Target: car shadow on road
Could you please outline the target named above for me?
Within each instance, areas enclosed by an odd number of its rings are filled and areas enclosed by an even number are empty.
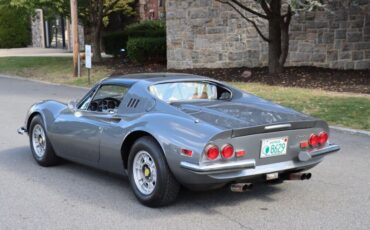
[[[108,209],[129,215],[133,218],[141,219],[144,215],[139,215],[131,212],[132,208],[141,210],[148,213],[147,218],[154,218],[159,217],[165,213],[169,216],[175,213],[177,214],[192,212],[199,212],[209,215],[217,213],[216,208],[228,206],[235,206],[245,202],[256,200],[264,203],[275,202],[273,195],[282,191],[279,185],[256,185],[253,190],[243,193],[233,193],[226,187],[221,189],[203,192],[194,192],[186,189],[182,189],[175,204],[158,209],[149,209],[140,204],[135,198],[131,191],[129,182],[126,177],[113,174],[85,166],[69,162],[65,162],[58,166],[46,168],[40,167],[33,159],[30,150],[28,146],[14,148],[0,151],[0,170],[9,172],[30,182],[28,189],[36,189],[42,185],[64,197],[75,205],[82,203],[89,205],[93,205],[99,208]]]

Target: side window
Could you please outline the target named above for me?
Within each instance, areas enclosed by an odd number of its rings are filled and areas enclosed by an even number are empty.
[[[103,85],[93,94],[84,101],[80,107],[80,109],[84,110],[100,112],[108,112],[112,113],[117,112],[117,110],[121,102],[126,94],[128,90],[128,88],[124,86],[120,85]]]

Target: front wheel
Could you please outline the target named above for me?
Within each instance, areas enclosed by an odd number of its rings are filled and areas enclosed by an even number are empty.
[[[129,157],[129,168],[128,166],[130,183],[135,195],[141,203],[147,206],[154,207],[168,205],[176,200],[180,187],[179,183],[177,182],[169,168],[166,161],[162,150],[155,140],[150,137],[142,137],[135,142],[131,149]]]
[[[46,133],[44,126],[43,119],[39,116],[35,116],[32,120],[30,126],[29,133],[29,137],[31,149],[34,158],[39,165],[46,167],[53,166],[59,163],[60,159],[54,152]]]

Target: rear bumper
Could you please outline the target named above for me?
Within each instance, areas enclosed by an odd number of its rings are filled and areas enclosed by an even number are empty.
[[[23,135],[25,133],[27,133],[27,129],[24,127],[19,127],[21,128],[17,129],[18,134]]]
[[[310,160],[313,158],[326,155],[332,153],[336,152],[340,150],[340,148],[338,145],[330,144],[329,145],[319,149],[310,150],[306,151],[303,151],[299,153],[298,158],[300,161],[305,162]]]
[[[199,165],[186,162],[181,162],[180,164],[182,168],[198,173],[203,174],[209,174],[238,171],[239,170],[252,169],[256,168],[256,163],[254,159],[238,161],[220,164],[204,165]],[[306,162],[316,157],[322,156],[339,151],[340,147],[337,145],[329,145],[322,148],[309,151],[304,151],[300,152],[298,156],[298,160],[302,162]]]
[[[185,162],[180,163],[181,168],[185,169],[185,174],[187,178],[192,178],[188,180],[185,178],[186,184],[201,185],[209,184],[226,183],[236,181],[247,181],[254,178],[264,176],[265,174],[277,172],[283,174],[291,172],[308,170],[320,163],[325,155],[339,151],[340,147],[336,145],[328,145],[322,148],[309,151],[303,151],[299,153],[298,158],[288,161],[281,162],[263,165],[256,165],[256,161],[252,159],[240,161],[236,161],[222,164],[204,165],[198,165]]]

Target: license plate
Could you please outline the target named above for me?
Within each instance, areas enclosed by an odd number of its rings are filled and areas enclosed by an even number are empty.
[[[278,138],[268,139],[262,140],[261,151],[260,157],[262,158],[266,158],[283,155],[286,155],[287,151],[288,141],[288,137],[280,137],[282,138]]]

